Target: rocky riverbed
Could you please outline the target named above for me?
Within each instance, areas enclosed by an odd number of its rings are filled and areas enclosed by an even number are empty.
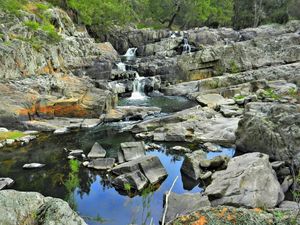
[[[292,194],[299,193],[299,184],[296,177],[300,168],[300,97],[299,93],[300,75],[300,21],[291,21],[284,25],[269,25],[237,31],[227,28],[212,29],[203,27],[172,34],[168,30],[134,29],[122,29],[115,35],[102,36],[96,28],[91,29],[89,34],[85,28],[76,26],[65,11],[57,8],[49,8],[47,12],[60,34],[61,40],[57,43],[50,43],[38,49],[20,36],[29,37],[33,35],[43,38],[43,34],[24,26],[24,22],[35,15],[23,12],[18,16],[9,16],[0,10],[0,126],[0,189],[17,189],[0,191],[0,214],[5,216],[0,218],[2,224],[36,223],[43,224],[159,224],[159,220],[171,224],[225,224],[234,224],[249,220],[255,224],[279,224],[300,223],[298,215],[299,207],[297,200]],[[90,35],[106,41],[98,44]]]

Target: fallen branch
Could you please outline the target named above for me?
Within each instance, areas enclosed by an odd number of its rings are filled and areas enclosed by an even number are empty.
[[[165,202],[165,207],[162,219],[162,225],[165,225],[165,219],[168,208],[168,201],[169,195],[170,195],[173,188],[178,178],[178,175],[173,182],[173,183],[169,191],[167,192]]]

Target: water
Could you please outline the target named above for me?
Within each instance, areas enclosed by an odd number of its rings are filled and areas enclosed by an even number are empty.
[[[147,107],[155,106],[161,108],[163,113],[171,113],[180,111],[189,108],[196,106],[197,104],[196,102],[188,100],[187,98],[179,96],[156,96],[158,97],[145,98],[137,99],[129,98],[125,98],[120,100],[119,103],[120,106],[125,106],[129,105],[138,106],[149,106]]]
[[[187,38],[185,38],[183,39],[184,43],[183,48],[183,53],[190,53],[191,51],[191,45],[189,43]]]
[[[126,72],[126,64],[122,63],[124,62],[118,62],[120,63],[116,63],[116,65],[119,71]]]
[[[123,55],[127,60],[128,61],[134,60],[136,58],[136,54],[137,48],[129,48],[125,54]]]
[[[101,126],[87,132],[82,132],[60,136],[45,136],[31,143],[27,146],[16,149],[8,149],[0,151],[0,177],[12,177],[17,182],[12,188],[22,191],[36,191],[48,196],[57,197],[66,200],[86,221],[90,225],[98,225],[102,224],[113,225],[124,225],[132,223],[143,224],[143,222],[150,223],[150,219],[153,218],[154,224],[158,224],[163,211],[163,196],[165,192],[169,190],[177,175],[179,177],[173,189],[174,193],[194,193],[202,191],[202,184],[190,180],[180,174],[180,170],[183,160],[183,156],[173,154],[169,153],[166,149],[181,143],[170,143],[163,145],[160,150],[148,151],[147,154],[158,156],[168,172],[168,176],[162,184],[154,187],[154,193],[146,189],[142,195],[128,197],[117,192],[112,186],[110,182],[110,178],[103,173],[80,166],[78,171],[72,171],[71,167],[63,148],[74,149],[83,149],[87,154],[96,140],[108,151],[108,157],[116,157],[120,143],[127,141],[133,141],[134,139],[130,133],[118,133],[118,126]],[[38,170],[23,170],[22,165],[29,162],[38,162],[47,164],[46,167]],[[224,154],[231,156],[234,154],[234,149],[224,149]],[[221,154],[219,153],[209,153],[209,159],[214,154]]]
[[[144,100],[144,99],[148,98],[144,92],[145,80],[145,78],[144,77],[140,77],[137,73],[135,79],[133,82],[133,90],[132,94],[130,98],[130,100]]]

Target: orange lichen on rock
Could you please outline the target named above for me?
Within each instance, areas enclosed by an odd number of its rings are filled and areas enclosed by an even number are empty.
[[[203,225],[207,224],[208,221],[207,220],[205,216],[200,216],[200,218],[191,225]]]

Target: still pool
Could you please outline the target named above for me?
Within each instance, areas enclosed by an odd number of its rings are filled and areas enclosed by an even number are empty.
[[[17,149],[8,149],[0,152],[0,177],[12,177],[16,182],[12,189],[23,191],[36,191],[48,196],[57,197],[66,200],[90,225],[109,224],[107,225],[149,224],[152,218],[155,224],[159,224],[163,209],[163,194],[168,191],[176,177],[179,176],[173,190],[175,193],[198,192],[202,190],[202,184],[196,183],[181,175],[180,170],[183,160],[183,156],[171,154],[167,149],[172,146],[180,144],[181,143],[169,143],[166,147],[164,144],[160,150],[148,151],[147,154],[158,156],[168,172],[168,176],[162,184],[151,189],[147,189],[137,196],[126,195],[119,193],[112,187],[110,178],[104,173],[97,171],[88,169],[80,165],[78,168],[67,160],[67,154],[62,148],[75,149],[83,149],[87,154],[96,140],[107,150],[110,157],[116,157],[120,143],[134,140],[131,134],[127,133],[119,133],[117,127],[108,125],[101,126],[89,131],[70,134],[62,136],[44,136],[24,147]],[[37,170],[22,170],[22,164],[33,162],[45,163],[47,167]],[[234,154],[234,149],[225,148],[223,152],[217,154],[225,154],[231,156]],[[209,153],[208,157],[212,157]]]

